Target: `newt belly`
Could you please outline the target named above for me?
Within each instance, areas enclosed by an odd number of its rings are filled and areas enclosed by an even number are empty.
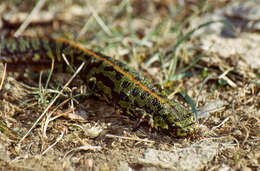
[[[150,82],[125,64],[108,56],[88,50],[73,42],[56,38],[32,38],[22,37],[18,38],[10,38],[1,40],[0,58],[0,62],[7,63],[8,70],[16,72],[20,71],[37,71],[45,68],[49,68],[54,59],[54,64],[56,70],[71,71],[61,55],[65,55],[71,66],[76,68],[84,62],[85,62],[85,66],[79,74],[88,87],[93,87],[95,94],[100,96],[108,102],[118,105],[128,115],[135,117],[141,113],[136,111],[141,109],[141,110],[152,118],[153,126],[157,129],[172,131],[178,136],[185,136],[193,132],[195,127],[193,114],[179,103],[170,100],[156,89]]]

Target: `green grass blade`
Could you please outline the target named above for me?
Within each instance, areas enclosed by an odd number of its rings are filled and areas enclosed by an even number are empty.
[[[180,71],[180,73],[184,73],[185,72],[191,68],[193,66],[204,56],[205,56],[205,53],[202,53],[202,54],[198,56],[187,66]]]
[[[193,99],[189,96],[188,96],[186,92],[182,91],[180,91],[180,93],[182,96],[191,107],[192,109],[193,114],[194,112],[195,123],[198,119],[198,115],[196,106]]]

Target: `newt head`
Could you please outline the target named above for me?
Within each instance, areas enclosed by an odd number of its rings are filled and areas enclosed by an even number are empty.
[[[154,119],[155,128],[161,128],[166,131],[168,133],[177,137],[185,137],[192,134],[195,130],[195,126],[196,126],[193,112],[190,111],[180,104],[176,102],[167,102],[171,105],[170,106],[166,106],[161,110],[157,113],[161,116],[160,117],[156,116],[155,114]]]

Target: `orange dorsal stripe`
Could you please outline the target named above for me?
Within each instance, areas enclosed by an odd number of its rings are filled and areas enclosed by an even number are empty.
[[[169,107],[170,105],[162,98],[155,93],[153,92],[142,84],[142,83],[138,81],[131,75],[124,71],[118,66],[114,64],[110,61],[97,54],[93,52],[88,50],[80,45],[74,42],[66,40],[59,38],[55,38],[55,40],[60,41],[60,42],[68,44],[77,48],[92,56],[93,56],[105,62],[114,67],[114,69],[118,71],[123,74],[123,75],[127,77],[136,84],[140,86],[142,89],[146,91],[154,97],[156,98],[162,103],[168,106]]]

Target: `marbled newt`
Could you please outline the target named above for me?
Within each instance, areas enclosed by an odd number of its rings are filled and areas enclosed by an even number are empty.
[[[159,92],[149,81],[125,64],[115,59],[87,49],[73,42],[57,38],[37,38],[19,37],[17,38],[7,38],[1,40],[0,58],[0,62],[7,63],[7,67],[8,71],[18,72],[25,71],[40,70],[44,66],[50,66],[53,60],[55,61],[55,69],[65,72],[71,71],[71,70],[61,55],[65,55],[71,66],[76,68],[85,61],[85,67],[80,71],[80,76],[87,85],[89,87],[93,87],[94,94],[99,95],[109,103],[117,104],[123,110],[126,115],[130,115],[132,117],[143,117],[139,115],[143,115],[150,116],[152,125],[154,128],[169,131],[173,131],[172,133],[177,136],[185,136],[191,134],[195,128],[194,118],[193,113],[180,104],[172,100],[169,100],[164,94]]]

